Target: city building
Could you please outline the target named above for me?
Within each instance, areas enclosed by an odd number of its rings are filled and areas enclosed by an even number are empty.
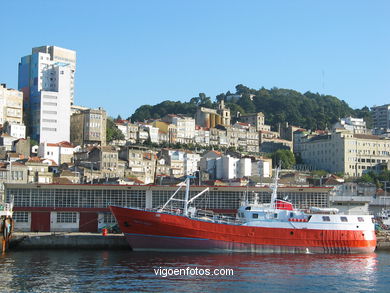
[[[101,178],[121,177],[123,176],[118,168],[118,152],[115,147],[111,146],[94,146],[88,153],[88,160],[91,165],[91,168],[99,170],[101,173]]]
[[[131,144],[136,144],[139,136],[138,134],[139,130],[139,126],[136,124],[131,123],[130,121],[124,120],[118,120],[120,121],[116,121],[115,123],[118,129],[123,133],[125,140],[126,141]]]
[[[18,154],[22,155],[26,158],[28,158],[30,156],[31,152],[31,147],[30,138],[25,139],[21,138],[14,141],[13,140],[12,151]]]
[[[256,127],[256,130],[259,131],[263,130],[264,131],[270,131],[271,129],[271,127],[270,126],[265,124],[265,117],[263,113],[261,112],[257,112],[259,113],[240,115],[239,117],[239,121],[242,122],[247,123],[254,127]]]
[[[334,124],[332,128],[333,130],[338,129],[344,129],[357,134],[368,134],[367,128],[366,127],[366,123],[363,118],[359,118],[347,117],[346,118],[342,118],[337,122]]]
[[[121,148],[119,154],[119,158],[127,162],[127,168],[124,175],[127,179],[128,177],[135,178],[146,184],[154,183],[156,167],[156,162],[157,158],[154,152],[145,147],[139,146],[125,146]]]
[[[286,123],[279,124],[279,130],[280,138],[286,140],[293,141],[294,137],[294,132],[298,130],[302,129],[302,128],[295,126],[291,125],[290,126],[288,122],[284,122]]]
[[[9,123],[11,124],[6,125],[5,132],[9,134],[11,136],[19,139],[23,139],[26,138],[26,126],[23,124]]]
[[[196,112],[195,119],[196,125],[207,128],[213,128],[217,126],[218,125],[229,126],[231,123],[231,118],[230,109],[226,107],[223,100],[221,100],[218,104],[218,108],[216,109],[212,109],[204,107],[198,107]]]
[[[75,148],[71,143],[67,142],[63,141],[65,142],[53,143],[42,143],[39,145],[38,152],[38,156],[42,158],[53,160],[57,165],[60,165],[64,163],[69,163],[73,162],[73,156],[75,149]]]
[[[6,88],[6,84],[0,84],[0,123],[2,126],[6,122],[17,125],[23,125],[23,92],[13,89]]]
[[[272,153],[280,149],[290,150],[293,151],[293,141],[282,139],[280,137],[279,133],[277,132],[261,130],[259,133],[260,152],[268,153]]]
[[[150,139],[150,142],[153,143],[159,143],[159,128],[153,126],[148,124],[140,124],[140,128],[148,133],[148,138],[146,139]]]
[[[202,127],[198,125],[196,125],[195,132],[195,142],[197,145],[204,146],[209,146],[210,144],[210,132],[209,128]]]
[[[181,115],[177,114],[169,114],[165,116],[164,116],[162,120],[163,121],[176,126],[176,142],[179,143],[186,143],[186,144],[195,142],[194,141],[195,133],[195,119]]]
[[[90,109],[80,110],[71,116],[70,125],[71,130],[70,135],[71,142],[76,145],[80,145],[82,146],[90,144],[91,145],[99,145],[106,146],[106,138],[107,116],[106,111],[101,108],[96,109]]]
[[[28,132],[32,139],[36,140],[40,143],[45,142],[55,143],[70,140],[70,119],[71,107],[74,97],[74,78],[76,62],[76,52],[74,51],[53,46],[45,46],[32,49],[32,54],[21,58],[19,65],[18,88],[23,92],[24,100],[25,122],[29,127]]]
[[[39,47],[32,48],[32,54],[37,53],[44,53],[50,55],[50,60],[56,63],[62,63],[69,64],[70,70],[70,94],[71,104],[74,105],[74,85],[75,81],[76,61],[76,52],[72,50],[67,49],[55,46],[43,46]]]
[[[320,169],[335,173],[342,173],[348,176],[353,176],[357,177],[369,171],[379,171],[385,168],[390,160],[390,139],[382,138],[377,136],[365,134],[355,134],[346,130],[339,130],[328,134],[318,135],[301,140],[299,149],[303,162],[314,169]]]
[[[384,104],[386,105],[370,107],[372,108],[371,109],[373,120],[373,128],[378,129],[382,129],[386,132],[390,127],[390,104]]]
[[[37,157],[30,157],[25,164],[27,168],[28,172],[28,176],[27,183],[42,183],[49,184],[53,182],[53,174],[49,169],[50,166],[55,166],[55,163],[48,159],[44,159]]]

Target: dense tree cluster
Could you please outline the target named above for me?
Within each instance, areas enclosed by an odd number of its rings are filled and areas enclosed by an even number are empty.
[[[266,123],[276,128],[277,124],[285,122],[308,129],[323,129],[328,128],[340,118],[350,116],[364,118],[370,127],[371,121],[370,111],[368,107],[354,110],[344,101],[332,96],[309,92],[303,94],[297,91],[289,89],[274,88],[270,89],[261,88],[257,90],[249,88],[243,85],[237,85],[235,94],[228,92],[217,95],[215,103],[203,93],[200,93],[198,97],[191,98],[189,102],[181,102],[165,101],[154,106],[146,105],[139,107],[131,117],[131,121],[143,121],[151,118],[157,119],[171,113],[183,114],[190,116],[194,116],[197,107],[202,106],[212,108],[216,108],[217,102],[224,100],[231,111],[232,117],[242,114],[261,112],[265,113]]]
[[[115,140],[122,140],[125,138],[124,135],[121,130],[119,130],[115,124],[114,120],[110,117],[108,119],[107,117],[106,135],[107,142],[111,142]]]
[[[280,166],[282,169],[292,169],[296,162],[294,154],[289,150],[283,150],[281,149],[276,151],[271,155],[273,166],[274,167]]]
[[[387,188],[390,187],[390,170],[384,170],[379,173],[373,172],[375,171],[370,171],[364,174],[357,180],[358,182],[367,183],[371,183],[375,184],[378,188],[384,188],[384,182],[387,182]]]

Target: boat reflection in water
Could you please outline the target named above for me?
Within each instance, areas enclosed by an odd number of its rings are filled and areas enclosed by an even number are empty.
[[[373,291],[386,292],[390,284],[388,276],[390,272],[390,254],[385,253],[357,255],[307,254],[303,255],[291,254],[219,253],[178,253],[111,251],[55,251],[13,251],[0,258],[0,281],[3,292],[59,292],[134,291],[172,292],[183,291],[184,285],[187,292],[207,292],[219,290],[223,292],[254,292],[281,291],[318,292],[356,292]],[[213,275],[206,276],[185,275],[164,277],[155,274],[155,269],[161,268],[170,269],[186,269],[187,267],[202,269],[233,269],[234,275],[217,276]]]

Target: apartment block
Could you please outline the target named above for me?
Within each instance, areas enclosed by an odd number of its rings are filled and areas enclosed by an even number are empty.
[[[322,169],[334,173],[340,172],[348,176],[360,176],[366,172],[371,171],[379,171],[387,167],[390,160],[390,139],[387,139],[372,135],[362,134],[355,134],[346,130],[342,130],[327,134],[319,135],[300,141],[300,154],[305,164],[315,169]]]
[[[384,104],[386,105],[370,107],[372,108],[371,109],[373,120],[373,128],[378,129],[382,129],[386,131],[386,130],[390,129],[390,104]]]
[[[71,107],[74,97],[74,78],[76,62],[76,52],[71,50],[66,49],[53,46],[45,46],[32,49],[32,54],[21,58],[19,65],[18,84],[18,88],[23,92],[24,100],[25,119],[26,123],[29,127],[28,132],[32,138],[40,142],[47,142],[54,143],[70,140],[70,119]]]
[[[101,108],[96,109],[91,109],[81,110],[75,113],[71,117],[70,126],[71,130],[70,137],[72,143],[76,145],[92,145],[96,144],[104,146],[106,145],[106,138],[107,116],[106,111]]]

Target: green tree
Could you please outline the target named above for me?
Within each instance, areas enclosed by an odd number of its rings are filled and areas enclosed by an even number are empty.
[[[292,168],[295,164],[296,163],[294,155],[290,150],[283,150],[281,149],[274,152],[271,157],[273,161],[273,165],[274,167],[279,165],[279,161],[281,164],[281,168],[284,169],[288,169]]]
[[[124,140],[124,135],[117,127],[114,122],[113,118],[109,117],[107,120],[106,135],[107,142],[111,142],[115,140]]]

